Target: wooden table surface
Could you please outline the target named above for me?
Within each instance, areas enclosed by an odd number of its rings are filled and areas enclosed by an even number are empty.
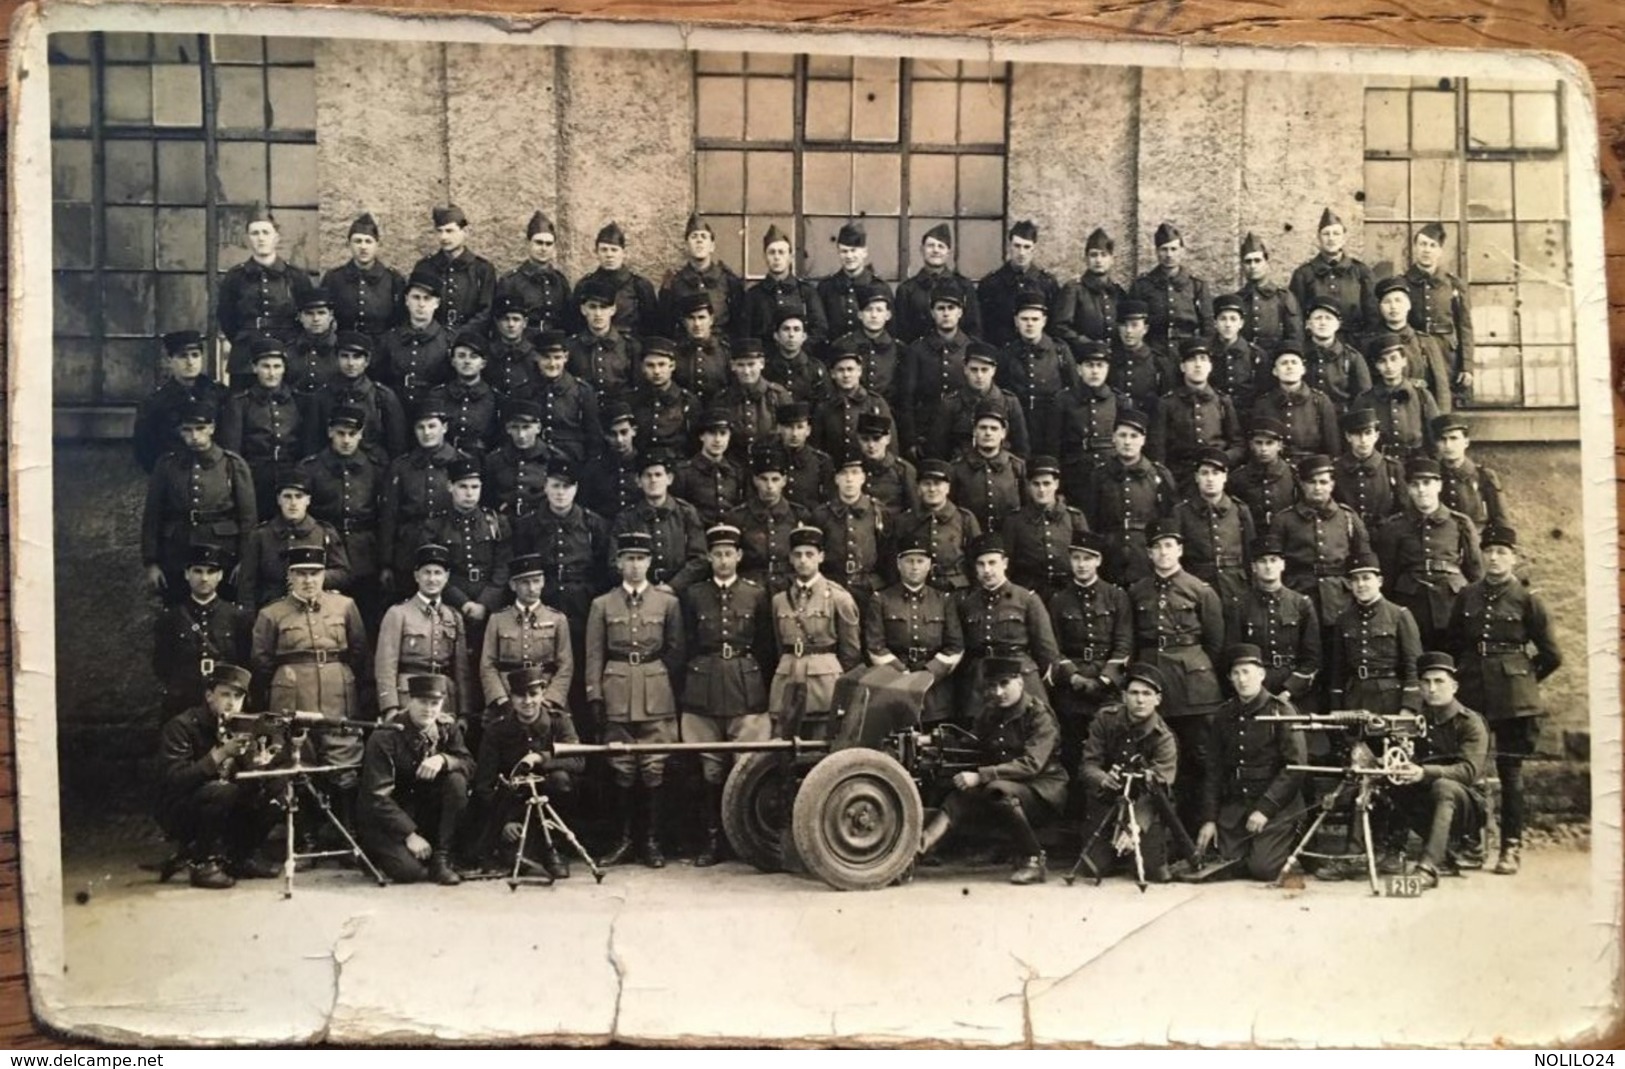
[[[455,9],[513,15],[550,15],[762,25],[778,20],[801,27],[984,34],[1012,40],[1065,36],[1104,40],[1177,40],[1198,44],[1420,46],[1541,51],[1571,55],[1587,68],[1597,94],[1611,333],[1625,337],[1625,172],[1625,12],[1618,0],[1482,0],[1452,3],[1441,0],[1249,0],[1067,0],[910,0],[906,3],[852,3],[839,0],[758,0],[750,5],[722,0],[573,0],[537,8],[518,0],[463,0]],[[29,1012],[21,928],[10,678],[0,673],[0,858],[0,1047],[55,1047],[63,1044],[40,1031]],[[9,662],[10,574],[0,572],[0,657]],[[453,9],[449,4],[403,2],[373,4],[380,9],[427,12]],[[1615,405],[1616,472],[1625,471],[1620,462],[1625,426]],[[1,0],[6,47],[17,0]],[[1615,384],[1621,381],[1618,345],[1610,345]],[[0,482],[0,513],[8,508],[5,485]],[[0,205],[0,226],[4,226],[9,204]],[[0,423],[0,447],[9,429]],[[0,289],[7,265],[0,261]]]

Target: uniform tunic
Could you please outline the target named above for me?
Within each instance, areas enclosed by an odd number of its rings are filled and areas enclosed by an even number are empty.
[[[1440,413],[1449,413],[1453,409],[1452,376],[1449,371],[1446,354],[1438,338],[1425,334],[1418,334],[1408,323],[1393,331],[1403,340],[1406,359],[1405,377],[1413,383],[1425,388],[1435,401]]]
[[[398,395],[391,388],[375,382],[365,374],[355,379],[334,378],[311,399],[311,440],[327,431],[332,414],[340,406],[359,407],[365,415],[362,431],[362,448],[382,465],[410,449],[411,428],[407,422],[404,407]],[[326,443],[312,441],[313,453]]]
[[[1317,299],[1325,297],[1336,301],[1342,311],[1340,322],[1343,335],[1361,345],[1369,335],[1381,329],[1381,318],[1375,293],[1375,280],[1370,267],[1345,252],[1332,259],[1322,252],[1297,268],[1291,277],[1290,288],[1301,309],[1309,309]]]
[[[314,335],[302,329],[295,340],[286,347],[284,384],[297,393],[307,395],[316,392],[337,375],[337,326],[331,324],[324,334]]]
[[[1222,493],[1217,501],[1209,501],[1197,495],[1188,496],[1176,505],[1170,517],[1182,535],[1184,547],[1182,562],[1184,569],[1214,588],[1226,605],[1234,603],[1246,591],[1249,581],[1250,551],[1256,531],[1250,509]]]
[[[1192,479],[1200,452],[1210,448],[1222,450],[1232,464],[1239,463],[1246,451],[1241,423],[1234,404],[1230,398],[1206,386],[1196,387],[1182,383],[1161,397],[1152,419],[1145,450],[1148,455],[1163,462],[1182,486],[1193,487]]]
[[[1009,555],[1009,574],[1012,581],[1034,591],[1047,601],[1052,594],[1072,581],[1069,547],[1078,537],[1090,529],[1082,511],[1059,502],[1047,507],[1029,502],[1003,519],[1001,534]]]
[[[1214,665],[1219,661],[1225,638],[1225,623],[1221,600],[1212,587],[1184,570],[1168,576],[1149,575],[1133,584],[1128,591],[1133,611],[1137,657],[1159,668],[1166,682],[1160,713],[1172,723],[1184,717],[1213,714],[1221,701],[1220,685]]]
[[[729,454],[715,459],[700,451],[677,465],[670,492],[695,507],[706,527],[716,524],[727,513],[743,505],[751,493],[751,476],[742,463]]]
[[[946,591],[964,589],[971,584],[965,568],[965,552],[969,542],[984,532],[974,514],[949,500],[936,510],[920,505],[903,513],[896,518],[895,545],[922,545],[930,549],[933,561],[930,578],[931,585]]]
[[[385,612],[380,625],[375,658],[375,678],[379,708],[384,714],[405,704],[409,676],[429,674],[445,676],[450,687],[444,706],[447,713],[465,718],[473,717],[480,703],[472,683],[467,636],[461,614],[439,598],[431,603],[420,594],[392,606]]]
[[[1267,418],[1280,422],[1287,432],[1283,451],[1285,456],[1292,460],[1311,455],[1338,456],[1343,446],[1336,407],[1327,395],[1311,387],[1301,386],[1290,391],[1278,386],[1263,393],[1252,403],[1251,418],[1255,421]]]
[[[484,456],[482,476],[482,502],[515,522],[545,506],[546,470],[550,458],[544,446],[539,444],[527,450],[520,450],[510,441]]]
[[[1015,395],[1009,390],[993,386],[984,394],[965,384],[936,402],[933,418],[918,419],[924,443],[921,455],[936,459],[950,459],[973,447],[973,434],[979,408],[984,405],[993,405],[1005,416],[1008,426],[1005,443],[1010,452],[1025,457],[1033,454],[1026,415]]]
[[[784,590],[790,582],[790,536],[794,529],[809,522],[811,511],[782,498],[772,506],[765,505],[756,494],[751,493],[745,503],[728,511],[722,519],[741,531],[739,575],[753,581],[771,594]]]
[[[259,512],[265,515],[274,510],[277,479],[304,455],[309,433],[309,418],[304,402],[285,385],[269,390],[257,385],[231,395],[226,401],[220,418],[218,442],[223,449],[239,455],[247,462],[253,477]]]
[[[858,292],[862,288],[877,284],[885,290],[889,305],[893,296],[892,287],[878,278],[870,266],[866,265],[854,276],[841,269],[817,283],[817,293],[821,303],[830,339],[836,339],[862,328],[858,314],[861,310]]]
[[[1329,346],[1323,346],[1313,340],[1308,341],[1303,353],[1306,384],[1327,394],[1340,414],[1347,411],[1355,398],[1370,388],[1372,384],[1370,368],[1364,356],[1338,338]]]
[[[497,278],[495,269],[489,260],[474,253],[465,247],[450,255],[443,250],[419,260],[410,275],[426,274],[439,280],[440,285],[439,304],[435,313],[435,318],[453,332],[459,328],[487,315],[494,299]]]
[[[937,679],[925,695],[921,714],[924,724],[935,724],[953,716],[954,687],[946,679],[964,657],[964,639],[959,615],[948,594],[927,584],[913,590],[901,582],[877,592],[863,612],[863,640],[869,659],[875,666],[891,664],[903,672],[929,671]]]
[[[459,610],[472,600],[492,613],[503,604],[508,594],[509,565],[512,554],[512,534],[509,521],[492,510],[476,506],[467,510],[454,509],[425,523],[425,539],[448,548],[450,555],[450,575],[444,594],[447,604]]]
[[[686,641],[678,597],[648,585],[635,594],[622,585],[594,600],[588,618],[585,653],[585,692],[588,702],[603,701],[607,741],[675,740],[678,709],[674,680],[681,680],[686,660]],[[640,772],[646,787],[657,787],[663,780],[665,757],[658,755],[613,755],[610,760],[617,786],[631,787]]]
[[[541,376],[518,391],[515,396],[535,402],[542,410],[541,442],[553,455],[580,463],[597,456],[604,448],[599,397],[593,387],[567,372],[551,379]]]
[[[1051,272],[1035,266],[1018,270],[1007,261],[977,284],[977,292],[982,328],[981,336],[988,344],[1003,347],[1016,339],[1014,323],[1019,298],[1025,291],[1036,290],[1041,294],[1047,309],[1056,310],[1062,288]]]
[[[378,575],[381,565],[378,537],[381,499],[386,476],[385,470],[360,452],[346,459],[329,448],[302,460],[296,469],[309,480],[311,489],[310,515],[332,525],[343,540],[352,581],[371,580]]]
[[[811,354],[805,346],[794,354],[788,354],[775,345],[770,345],[763,375],[766,380],[783,386],[794,400],[813,406],[821,402],[831,388],[828,368]]]
[[[890,326],[901,347],[935,332],[935,322],[931,313],[935,295],[939,287],[959,296],[963,310],[959,326],[967,333],[978,336],[982,333],[979,304],[976,298],[976,285],[967,277],[945,265],[940,268],[923,267],[913,276],[900,283],[897,289],[895,314]]]
[[[1060,395],[1078,382],[1076,366],[1067,347],[1045,334],[1034,343],[1018,339],[1007,344],[999,355],[998,383],[1013,393],[1026,415],[1032,450],[1041,455],[1057,455],[1060,438]]]
[[[729,368],[731,349],[726,341],[713,336],[705,339],[684,338],[678,343],[674,373],[674,381],[700,398],[706,405],[730,383]]]
[[[1169,359],[1149,346],[1142,344],[1132,350],[1120,345],[1113,352],[1107,381],[1110,388],[1129,399],[1137,411],[1153,416],[1161,396],[1180,382],[1181,377]]]
[[[1042,681],[1043,676],[1060,657],[1050,616],[1042,600],[1033,591],[1007,581],[991,591],[978,584],[961,595],[958,604],[961,627],[966,645],[967,660],[959,675],[961,709],[976,708],[983,692],[985,659],[990,656],[1017,658],[1024,664],[1022,676],[1028,695],[1043,697],[1047,694]]]
[[[363,269],[353,260],[328,271],[322,276],[321,285],[330,295],[338,330],[360,332],[372,338],[375,342],[404,319],[404,301],[407,281],[399,272],[376,260],[370,267]]]
[[[1408,321],[1414,329],[1437,340],[1442,348],[1451,377],[1471,368],[1464,367],[1464,355],[1472,350],[1473,330],[1468,288],[1458,276],[1443,270],[1428,272],[1413,264],[1403,276],[1413,299]]]
[[[278,257],[269,264],[262,264],[252,258],[229,269],[221,278],[217,292],[216,317],[221,335],[234,347],[228,367],[233,374],[249,373],[251,366],[247,347],[240,339],[249,332],[267,335],[290,344],[299,332],[298,308],[315,287],[306,273]]]
[[[395,390],[410,417],[415,418],[417,408],[427,397],[432,388],[445,382],[451,375],[450,353],[452,336],[439,321],[431,321],[426,327],[418,328],[407,322],[385,335],[379,346],[374,374],[378,380]]]
[[[331,719],[358,717],[361,711],[358,675],[366,674],[366,633],[358,608],[349,597],[325,591],[309,603],[290,595],[261,608],[254,624],[250,662],[258,685],[268,694],[268,707],[273,712],[316,711]],[[357,737],[322,731],[314,736],[323,764],[351,763],[360,760],[363,745]],[[340,782],[354,782],[354,771],[340,775]]]
[[[430,390],[429,399],[446,407],[448,417],[445,441],[469,456],[479,459],[499,441],[500,432],[498,413],[499,397],[491,385],[482,379],[471,384],[454,380]]]
[[[1394,601],[1410,609],[1420,627],[1425,649],[1435,649],[1435,640],[1447,626],[1456,594],[1482,574],[1482,561],[1476,527],[1464,516],[1441,506],[1425,516],[1410,507],[1387,519],[1374,535],[1374,547]]]
[[[567,279],[555,266],[528,259],[499,279],[495,291],[496,297],[516,297],[525,309],[528,330],[534,335],[545,331],[565,329],[573,325],[574,307],[570,302],[570,287]]]
[[[414,882],[426,878],[426,867],[408,852],[404,843],[411,834],[418,834],[439,851],[452,851],[461,816],[467,805],[468,784],[476,775],[475,763],[468,750],[461,725],[444,716],[424,734],[408,722],[401,731],[375,731],[368,737],[357,799],[356,836],[372,860],[386,876],[398,883]],[[432,755],[444,755],[445,768],[431,780],[418,779],[417,768]]]
[[[1387,714],[1421,708],[1416,662],[1423,649],[1416,622],[1409,611],[1381,597],[1366,605],[1352,601],[1332,623],[1327,658],[1327,677],[1332,710],[1358,709]]]
[[[1114,854],[1112,829],[1102,825],[1114,817],[1121,790],[1110,790],[1107,785],[1108,775],[1116,770],[1119,774],[1136,765],[1155,775],[1160,784],[1172,785],[1177,782],[1178,750],[1175,734],[1155,711],[1144,720],[1136,720],[1119,704],[1105,706],[1087,725],[1087,738],[1082,743],[1078,780],[1086,793],[1083,842],[1092,843],[1087,856],[1094,872],[1103,876],[1109,869]],[[1133,799],[1135,818],[1141,832],[1141,856],[1148,874],[1165,862],[1166,848],[1158,811],[1147,792],[1141,787]]]
[[[1367,527],[1351,509],[1334,501],[1320,507],[1304,501],[1276,515],[1270,531],[1281,540],[1285,562],[1284,581],[1292,589],[1310,596],[1323,623],[1331,624],[1351,602],[1347,576],[1350,565],[1369,551],[1370,543]]]
[[[1295,822],[1304,807],[1302,792],[1307,774],[1289,767],[1308,763],[1306,736],[1283,723],[1260,722],[1258,717],[1293,713],[1293,706],[1265,690],[1247,701],[1237,697],[1226,702],[1213,722],[1202,806],[1202,820],[1217,825],[1219,854],[1226,858],[1245,857],[1249,875],[1255,879],[1275,879],[1290,856]],[[1251,836],[1245,825],[1252,812],[1262,813],[1268,820],[1261,832]]]
[[[832,494],[834,466],[829,454],[812,446],[803,446],[797,449],[785,448],[786,467],[784,497],[811,510]]]
[[[379,539],[381,557],[385,565],[404,575],[409,575],[417,548],[424,544],[428,522],[449,512],[453,506],[447,466],[462,455],[447,443],[430,450],[418,447],[392,462],[387,473],[380,510]]]
[[[590,510],[607,518],[612,518],[643,500],[643,494],[639,482],[638,459],[636,454],[629,456],[607,451],[586,464],[582,470],[578,500]]]
[[[770,610],[771,596],[764,587],[748,579],[738,578],[725,585],[712,578],[688,587],[681,598],[686,633],[691,639],[681,705],[688,714],[728,719],[767,712],[766,672],[773,659],[773,630]]]
[[[613,327],[630,337],[640,337],[656,333],[661,320],[658,298],[653,283],[624,266],[614,271],[597,268],[577,282],[570,306],[579,310],[583,285],[591,279],[613,288],[615,309],[612,320]]]
[[[1048,815],[1060,813],[1066,802],[1068,775],[1059,758],[1060,733],[1056,716],[1041,692],[1028,691],[1015,703],[1006,707],[985,701],[980,704],[971,728],[979,743],[984,763],[976,769],[983,789],[1002,782],[1022,785],[1048,808],[1049,813],[1031,812],[1027,815],[1035,822]],[[1022,797],[1024,808],[1030,799]]]
[[[1334,496],[1337,501],[1350,507],[1358,514],[1369,530],[1377,528],[1391,516],[1403,510],[1407,500],[1403,465],[1396,459],[1385,455],[1379,450],[1374,450],[1370,456],[1360,459],[1348,452],[1334,460]]]
[[[1562,666],[1562,658],[1552,634],[1546,608],[1536,593],[1515,577],[1496,583],[1484,578],[1463,589],[1454,603],[1445,645],[1455,652],[1462,700],[1492,724],[1509,719],[1535,717],[1543,714],[1537,683]]]
[[[1260,647],[1265,670],[1264,688],[1274,694],[1285,694],[1302,709],[1313,705],[1315,683],[1320,673],[1322,654],[1321,622],[1309,597],[1286,587],[1271,591],[1254,584],[1236,601],[1226,607],[1226,639],[1228,644],[1249,643]]]
[[[307,514],[300,522],[293,523],[280,515],[257,526],[249,535],[238,578],[238,599],[247,609],[256,610],[287,592],[287,552],[296,546],[325,549],[326,568],[323,585],[325,589],[343,591],[349,586],[351,575],[348,554],[343,538],[332,525]]]
[[[917,507],[919,503],[916,468],[911,462],[894,457],[885,457],[878,460],[864,458],[865,491],[885,508],[891,521],[895,521],[904,513]]]
[[[214,410],[217,420],[228,391],[206,375],[200,375],[188,385],[171,378],[142,401],[137,413],[133,437],[136,460],[150,474],[160,457],[167,453],[185,448],[179,432],[182,409],[194,403],[207,404]]]
[[[141,563],[163,568],[172,598],[185,596],[184,570],[191,545],[202,543],[219,545],[224,552],[223,566],[228,575],[245,547],[246,537],[255,525],[257,512],[254,482],[247,462],[237,454],[214,444],[200,453],[188,450],[168,453],[158,461],[149,479],[141,530]]]
[[[1212,370],[1209,381],[1210,387],[1231,396],[1239,411],[1247,412],[1257,394],[1269,388],[1273,383],[1271,354],[1245,337],[1239,337],[1232,342],[1226,342],[1215,334],[1208,340],[1211,350]]]
[[[1175,482],[1167,468],[1143,456],[1130,465],[1114,455],[1100,469],[1093,502],[1084,508],[1092,529],[1104,535],[1108,543],[1102,571],[1109,580],[1125,585],[1149,574],[1151,570],[1147,553],[1146,529],[1149,524],[1170,514],[1176,501]]]
[[[1132,407],[1127,397],[1118,393],[1107,385],[1089,386],[1079,383],[1060,397],[1061,423],[1059,457],[1062,469],[1062,491],[1068,499],[1086,505],[1094,500],[1096,483],[1100,471],[1113,454],[1112,437],[1118,411]]]
[[[1272,354],[1284,345],[1301,346],[1303,342],[1303,315],[1297,300],[1290,290],[1267,280],[1259,281],[1247,280],[1238,291],[1243,303],[1243,318],[1242,337]]]
[[[1442,478],[1440,500],[1444,507],[1466,515],[1480,530],[1487,526],[1507,526],[1507,520],[1502,499],[1501,480],[1497,473],[1478,464],[1470,458],[1465,458],[1455,467],[1441,460],[1440,469]]]
[[[958,330],[949,338],[934,331],[908,344],[902,355],[898,376],[898,432],[893,444],[901,451],[917,457],[925,455],[923,440],[930,430],[929,414],[935,412],[941,399],[965,385],[964,367],[966,351],[971,339],[963,330]]]
[[[255,853],[276,821],[277,810],[271,807],[265,787],[252,781],[235,781],[216,761],[212,751],[220,741],[219,717],[204,705],[184,709],[163,725],[159,738],[156,820],[187,860],[244,860]]]
[[[638,439],[643,449],[663,448],[679,455],[691,452],[697,440],[698,426],[703,414],[701,402],[698,396],[673,382],[663,389],[657,389],[646,383],[633,392],[630,401],[638,431]]]
[[[708,575],[706,527],[693,505],[669,495],[664,503],[656,506],[644,499],[618,514],[611,524],[612,538],[629,531],[641,531],[649,534],[653,540],[649,582],[656,585],[668,585],[679,595],[686,586]]]
[[[544,701],[561,709],[566,706],[575,669],[570,622],[558,610],[539,602],[529,606],[516,603],[492,615],[487,622],[479,662],[479,674],[486,710],[486,726],[490,727],[494,713],[506,708],[512,699],[506,677],[509,672],[522,668],[540,667],[546,674]]]
[[[1002,530],[1004,518],[1020,509],[1026,498],[1026,462],[1003,448],[990,457],[973,447],[959,454],[949,465],[951,500],[960,503],[975,515],[982,529],[989,532]]]
[[[610,401],[627,397],[632,392],[642,352],[641,343],[612,325],[604,335],[596,335],[586,329],[568,340],[568,373],[592,388],[601,400]]]
[[[1112,687],[1102,679],[1109,668],[1114,673],[1126,668],[1132,654],[1133,632],[1132,606],[1125,590],[1099,579],[1085,587],[1074,581],[1064,586],[1047,602],[1061,658],[1050,670],[1052,700],[1061,724],[1064,758],[1069,765],[1078,759],[1093,720],[1104,702],[1111,700]],[[1083,683],[1074,686],[1074,677],[1082,677]]]
[[[792,395],[785,387],[765,379],[749,386],[734,382],[715,398],[715,406],[729,415],[732,428],[729,452],[741,458],[748,457],[754,445],[771,441],[777,437],[777,412],[780,407],[793,401]]]
[[[883,328],[878,335],[870,335],[861,329],[837,340],[855,352],[861,364],[860,386],[890,403],[894,402],[898,396],[900,378],[898,369],[901,361],[902,345]]]
[[[163,710],[172,716],[202,702],[207,680],[218,662],[244,665],[248,662],[253,614],[216,595],[204,604],[190,596],[164,610],[156,617],[152,661],[153,670],[163,692]]]
[[[612,540],[609,522],[597,513],[574,504],[562,514],[545,505],[527,514],[514,524],[513,545],[516,554],[539,554],[542,558],[547,572],[543,598],[547,603],[559,607],[571,618],[572,626],[579,632],[593,598],[610,584],[610,553]]]
[[[709,295],[715,332],[721,335],[740,334],[744,316],[744,286],[739,276],[720,260],[714,259],[704,268],[699,268],[691,260],[665,276],[658,295],[662,313],[661,319],[669,333],[680,333],[682,317],[677,308],[684,298],[703,292]]]
[[[820,575],[807,582],[795,581],[785,590],[772,595],[771,610],[780,657],[770,686],[769,707],[777,726],[800,714],[806,730],[802,737],[822,737],[822,729],[833,704],[837,677],[861,664],[861,625],[856,601],[844,588]]]
[[[1085,341],[1110,343],[1117,320],[1118,306],[1129,297],[1126,289],[1105,275],[1086,273],[1062,287],[1060,300],[1048,322],[1048,331],[1077,353]]]
[[[511,341],[493,333],[487,343],[487,363],[481,375],[501,397],[508,397],[517,390],[539,377],[536,367],[538,353],[530,343],[522,338],[516,341]]]
[[[764,345],[771,344],[776,315],[783,308],[794,306],[803,313],[808,347],[815,349],[830,337],[827,317],[815,282],[791,274],[781,278],[767,276],[756,282],[746,293],[745,301],[746,335],[762,339]]]
[[[857,431],[858,421],[863,417],[881,417],[892,423],[892,410],[885,398],[878,393],[861,385],[850,392],[832,387],[812,413],[812,439],[817,446],[833,456],[859,451],[860,445]]]
[[[1205,336],[1212,331],[1212,307],[1207,283],[1181,267],[1170,270],[1159,265],[1136,279],[1130,291],[1130,296],[1147,304],[1149,311],[1148,343],[1168,354],[1178,353],[1180,342],[1186,339]]]
[[[1293,506],[1299,499],[1298,483],[1293,467],[1284,461],[1278,459],[1267,464],[1252,460],[1232,470],[1226,484],[1226,493],[1249,508],[1259,529],[1264,530],[1270,527],[1278,513]]]

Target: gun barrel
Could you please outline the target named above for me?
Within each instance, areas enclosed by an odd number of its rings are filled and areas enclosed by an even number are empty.
[[[831,747],[829,740],[807,740],[795,738],[750,742],[603,743],[599,744],[573,743],[555,743],[549,751],[555,757],[585,757],[605,755],[670,755],[686,753],[734,753],[785,752],[793,754],[828,752]]]

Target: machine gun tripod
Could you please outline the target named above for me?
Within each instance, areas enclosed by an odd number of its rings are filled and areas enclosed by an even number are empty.
[[[553,832],[559,833],[586,865],[597,883],[602,883],[605,873],[588,852],[554,807],[549,796],[542,789],[546,777],[534,771],[528,762],[521,760],[507,776],[499,777],[499,784],[507,789],[527,791],[524,814],[512,870],[506,882],[512,892],[522,885],[552,886],[556,881],[552,874],[521,875],[526,866],[537,867],[525,856],[532,823],[538,823],[545,845],[550,852],[555,849]]]
[[[1114,766],[1112,771],[1122,783],[1116,793],[1111,813],[1101,820],[1083,843],[1077,861],[1063,879],[1068,886],[1073,884],[1081,869],[1087,866],[1095,887],[1102,883],[1105,874],[1098,869],[1090,855],[1101,836],[1111,829],[1114,842],[1126,834],[1134,860],[1137,887],[1143,894],[1148,886],[1142,843],[1143,832],[1135,806],[1139,797],[1146,797],[1171,835],[1173,847],[1188,864],[1195,866],[1198,852],[1166,793],[1166,785],[1147,768],[1143,757],[1137,754],[1125,765]]]

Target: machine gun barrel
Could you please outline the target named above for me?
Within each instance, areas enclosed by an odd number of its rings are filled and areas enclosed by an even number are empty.
[[[1259,722],[1285,723],[1300,731],[1343,731],[1360,730],[1369,735],[1386,735],[1393,734],[1421,736],[1426,734],[1427,722],[1421,714],[1405,711],[1394,713],[1378,713],[1362,709],[1351,709],[1316,713],[1267,714],[1256,717]]]
[[[579,743],[554,743],[547,752],[556,757],[585,757],[605,755],[670,755],[686,753],[733,753],[786,752],[795,754],[828,752],[831,746],[829,740],[808,740],[793,738],[746,742],[730,741],[726,742],[624,743],[619,742],[595,744]]]

